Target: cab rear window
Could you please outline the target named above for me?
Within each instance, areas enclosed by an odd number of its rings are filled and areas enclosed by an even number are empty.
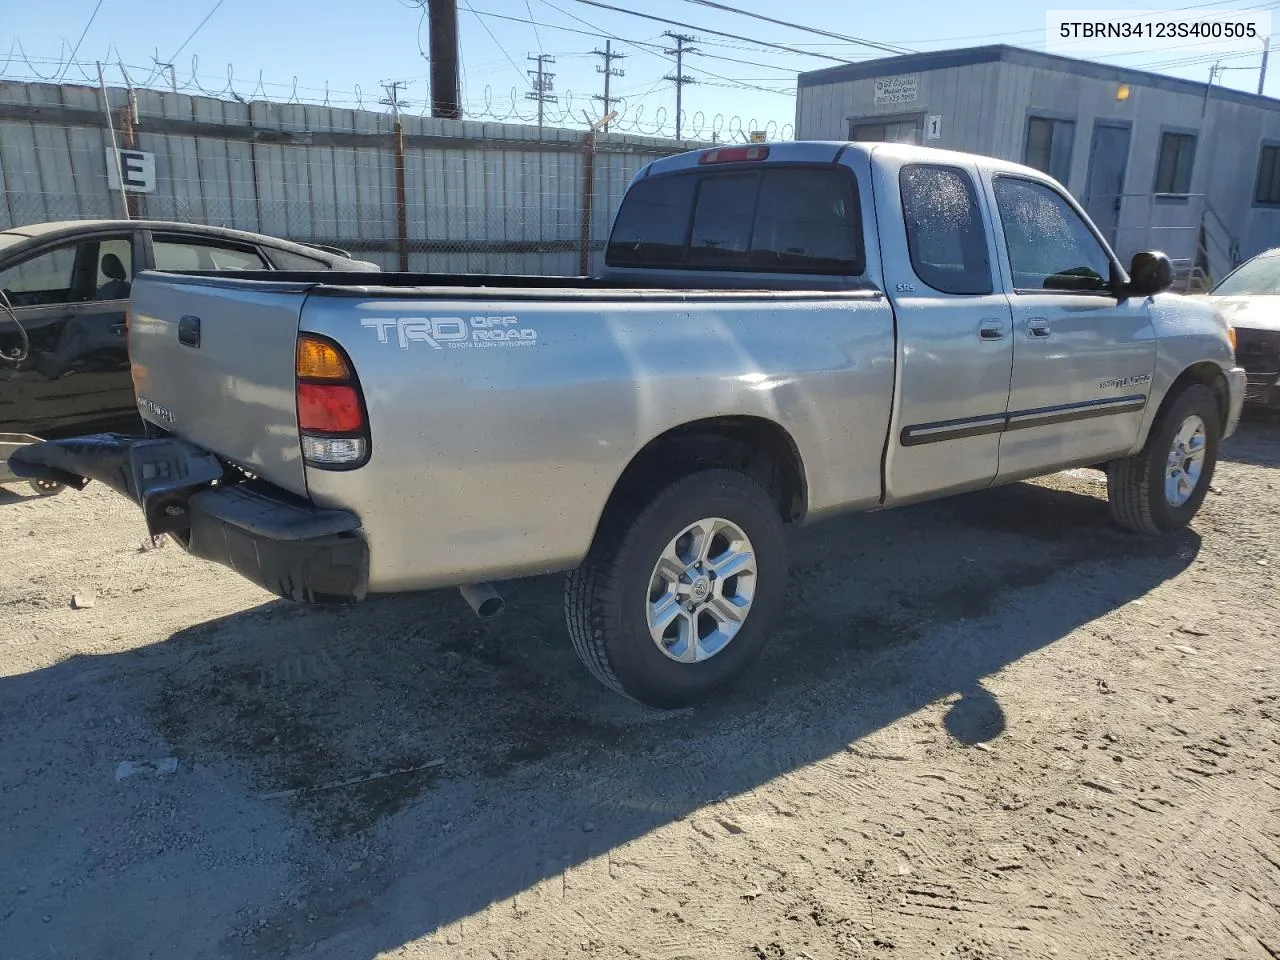
[[[860,275],[865,268],[861,222],[853,174],[846,167],[776,166],[754,170],[696,171],[639,180],[627,194],[616,219],[605,258],[610,266]]]

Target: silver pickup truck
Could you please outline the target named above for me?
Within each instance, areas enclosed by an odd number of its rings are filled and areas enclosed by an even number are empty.
[[[767,642],[785,603],[785,525],[908,503],[1087,465],[1106,469],[1114,521],[1143,535],[1173,531],[1193,519],[1211,481],[1220,441],[1236,429],[1246,378],[1234,364],[1231,331],[1211,306],[1169,293],[1171,266],[1162,253],[1138,253],[1126,271],[1076,202],[1055,181],[1031,169],[986,158],[903,145],[806,142],[716,149],[656,160],[635,177],[616,216],[601,278],[304,274],[207,276],[146,272],[135,281],[128,335],[137,398],[151,438],[83,437],[26,447],[9,459],[14,472],[80,485],[97,478],[141,504],[152,534],[170,533],[195,555],[227,565],[279,596],[307,602],[358,600],[369,594],[458,586],[481,616],[501,608],[495,582],[568,570],[565,609],[572,642],[591,674],[612,689],[654,706],[688,705],[740,674]]]

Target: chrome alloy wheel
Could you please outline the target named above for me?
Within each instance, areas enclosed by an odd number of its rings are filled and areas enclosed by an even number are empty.
[[[1170,506],[1179,507],[1188,501],[1198,486],[1205,462],[1207,437],[1205,425],[1199,416],[1193,414],[1184,421],[1175,436],[1167,461],[1164,489],[1166,500]]]
[[[652,571],[647,600],[647,621],[652,639],[665,656],[682,664],[705,661],[724,650],[739,632],[750,612],[756,589],[756,560],[749,537],[735,524],[721,518],[707,518],[686,526],[664,549]]]

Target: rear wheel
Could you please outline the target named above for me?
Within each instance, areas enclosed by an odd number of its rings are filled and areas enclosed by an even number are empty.
[[[695,703],[739,676],[767,644],[782,606],[786,579],[785,530],[777,506],[762,486],[743,473],[713,468],[689,475],[665,488],[637,512],[615,511],[605,518],[585,563],[567,577],[566,619],[576,652],[596,679],[617,692],[652,706],[677,707]]]
[[[1111,461],[1107,469],[1109,502],[1113,519],[1121,526],[1136,532],[1153,535],[1165,533],[1184,527],[1194,518],[1206,495],[1215,469],[1221,434],[1220,410],[1212,392],[1202,384],[1192,384],[1175,397],[1154,426],[1142,451],[1131,457]]]

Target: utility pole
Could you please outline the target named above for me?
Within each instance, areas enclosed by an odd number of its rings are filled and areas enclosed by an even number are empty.
[[[603,95],[594,95],[593,99],[602,101],[602,117],[606,119],[601,128],[602,132],[607,133],[609,127],[608,118],[612,112],[613,100],[611,93],[611,78],[616,77],[622,78],[626,72],[612,67],[613,61],[624,59],[626,55],[612,52],[611,40],[607,40],[603,51],[597,49],[592,51],[594,55],[601,57],[604,66],[596,66],[596,72],[602,74],[604,78],[604,86]]]
[[[1260,72],[1257,91],[1258,95],[1263,95],[1269,55],[1269,47],[1270,37],[1264,38],[1263,49]]]
[[[408,272],[407,194],[406,189],[405,152],[403,129],[400,117],[400,108],[409,104],[399,98],[399,93],[407,86],[406,81],[385,81],[381,84],[388,95],[379,102],[391,107],[393,116],[393,137],[395,184],[396,194],[398,247],[400,272]]]
[[[400,99],[399,93],[407,87],[406,81],[397,80],[395,81],[384,81],[382,85],[387,96],[378,102],[391,107],[394,120],[398,123],[401,106],[408,106],[408,102]]]
[[[1202,109],[1201,116],[1204,117],[1207,109],[1207,101],[1209,96],[1210,90],[1218,76],[1222,73],[1225,68],[1221,66],[1220,60],[1212,64],[1208,81],[1202,102]]]
[[[676,109],[675,136],[677,141],[682,139],[682,89],[687,84],[697,83],[695,79],[685,75],[683,69],[683,56],[687,53],[697,52],[695,48],[687,46],[696,40],[692,36],[670,32],[665,32],[664,36],[671,38],[676,44],[675,48],[665,49],[664,54],[676,56],[676,71],[674,75],[667,75],[664,79],[675,84],[676,94]]]
[[[531,62],[536,64],[536,69],[527,71],[534,89],[525,94],[525,99],[537,101],[537,118],[539,133],[543,129],[545,104],[559,102],[554,92],[553,81],[555,74],[546,71],[547,66],[555,63],[554,57],[547,54],[540,54],[536,56],[530,54],[527,59]]]
[[[461,119],[459,72],[457,9],[457,0],[426,0],[428,10],[432,116],[436,118]]]
[[[158,48],[152,58],[157,68],[163,70],[167,70],[170,81],[171,88],[173,93],[177,94],[176,74],[174,64],[170,62],[163,62],[158,59]]]

